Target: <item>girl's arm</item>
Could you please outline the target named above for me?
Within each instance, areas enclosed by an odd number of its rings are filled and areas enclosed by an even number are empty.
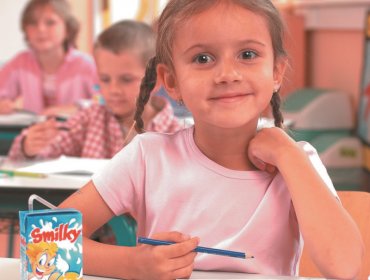
[[[198,245],[198,238],[192,238],[177,232],[160,233],[153,236],[153,238],[177,242],[177,244],[165,246],[157,246],[143,245],[135,247],[129,247],[109,245],[96,242],[88,238],[96,230],[111,219],[114,215],[96,189],[91,180],[88,184],[65,200],[59,207],[62,208],[74,208],[78,210],[82,213],[83,221],[83,252],[84,270],[87,274],[128,279],[168,279],[185,278],[189,277],[192,271],[194,259],[197,254],[191,251]]]
[[[271,170],[272,166],[276,167],[283,177],[289,189],[301,232],[307,249],[318,268],[325,277],[339,279],[354,279],[361,269],[364,247],[360,232],[356,224],[327,186],[312,164],[305,151],[280,128],[269,128],[260,130],[250,143],[248,151],[250,160],[261,169]]]

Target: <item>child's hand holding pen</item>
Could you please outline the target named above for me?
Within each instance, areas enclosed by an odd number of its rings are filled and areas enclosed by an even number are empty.
[[[135,248],[136,252],[133,255],[133,265],[135,266],[134,271],[139,273],[134,275],[136,279],[166,279],[189,278],[193,270],[194,260],[197,253],[192,251],[199,245],[199,238],[195,237],[191,238],[189,236],[176,232],[166,232],[164,233],[159,233],[152,236],[155,239],[163,240],[175,242],[177,244],[159,246],[145,245],[146,244],[140,245]]]
[[[32,157],[36,155],[54,139],[61,130],[65,130],[64,126],[55,120],[55,118],[50,118],[43,122],[35,124],[28,128],[27,134],[23,140],[22,144],[22,148],[24,153],[27,157]]]

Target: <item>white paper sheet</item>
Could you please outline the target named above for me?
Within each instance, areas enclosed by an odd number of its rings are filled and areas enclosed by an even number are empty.
[[[86,176],[90,176],[101,169],[109,160],[107,159],[100,159],[82,158],[62,156],[57,159],[44,161],[33,164],[26,167],[19,168],[16,170],[23,171],[40,173],[49,174],[57,174]]]

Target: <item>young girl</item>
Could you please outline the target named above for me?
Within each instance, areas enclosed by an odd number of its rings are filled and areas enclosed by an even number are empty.
[[[13,59],[2,67],[0,71],[0,113],[9,113],[16,109],[24,109],[37,113],[50,115],[61,114],[70,114],[77,110],[78,100],[91,98],[94,92],[94,85],[97,81],[95,65],[89,56],[74,49],[79,26],[78,22],[72,14],[67,0],[30,0],[26,6],[22,15],[21,24],[29,49],[19,54]]]
[[[97,104],[82,110],[65,123],[60,124],[52,119],[43,123],[37,124],[24,131],[15,140],[9,153],[9,158],[13,159],[38,158],[54,158],[63,154],[71,156],[95,158],[111,158],[126,144],[130,141],[134,134],[128,132],[133,125],[136,106],[136,100],[140,91],[140,82],[145,73],[145,66],[150,58],[155,54],[155,36],[153,30],[146,24],[127,20],[116,23],[103,32],[98,38],[95,45],[94,54],[99,76],[101,92],[105,101],[105,106]],[[181,125],[174,116],[171,106],[164,98],[153,96],[144,111],[145,129],[160,132],[173,132],[180,129]]]
[[[142,130],[141,111],[156,78],[155,70],[172,98],[183,101],[194,117],[194,126],[173,134],[145,133],[136,137],[88,184],[61,204],[61,207],[75,207],[84,215],[84,233],[87,237],[115,214],[130,213],[138,223],[137,234],[141,236],[171,241],[177,244],[166,246],[141,245],[133,248],[109,246],[86,239],[84,243],[84,268],[87,273],[127,279],[172,279],[189,277],[193,269],[206,270],[232,271],[270,275],[297,275],[300,257],[304,241],[315,263],[326,278],[353,279],[358,272],[362,261],[363,246],[360,234],[355,224],[338,200],[331,182],[315,150],[307,143],[296,143],[281,129],[282,119],[279,109],[278,91],[281,85],[286,64],[286,57],[282,42],[282,25],[278,12],[269,0],[171,0],[159,19],[156,57],[149,63],[139,99],[136,128]],[[241,259],[194,253],[193,249],[198,245],[246,252],[253,255],[254,259]],[[276,127],[256,130],[258,118],[271,102]]]

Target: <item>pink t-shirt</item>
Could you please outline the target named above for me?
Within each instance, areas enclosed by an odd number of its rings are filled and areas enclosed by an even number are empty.
[[[75,49],[71,48],[66,55],[63,63],[53,77],[53,100],[52,104],[45,104],[45,78],[34,53],[30,50],[23,51],[0,68],[0,98],[6,98],[14,100],[18,97],[22,96],[23,100],[23,109],[38,113],[42,112],[48,105],[67,105],[76,103],[79,99],[88,99],[92,97],[95,92],[94,87],[98,82],[95,63],[90,56]]]
[[[118,153],[100,173],[93,176],[93,181],[99,193],[115,214],[130,213],[138,223],[137,235],[146,237],[158,232],[177,231],[199,237],[201,246],[240,251],[254,255],[255,259],[241,259],[204,254],[198,254],[195,261],[195,269],[259,273],[267,275],[297,275],[300,256],[303,245],[295,213],[289,192],[281,175],[273,175],[260,171],[236,171],[225,168],[208,159],[197,147],[193,138],[193,127],[172,134],[146,133],[135,137],[130,144]],[[301,143],[330,189],[335,191],[329,178],[313,147],[307,143]]]

